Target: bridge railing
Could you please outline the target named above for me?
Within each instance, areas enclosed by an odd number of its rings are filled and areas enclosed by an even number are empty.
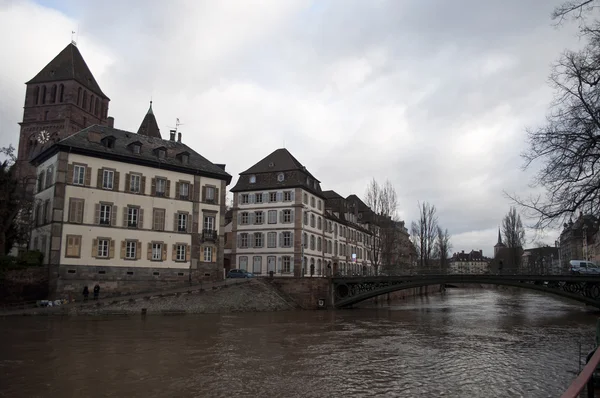
[[[492,270],[477,266],[440,267],[438,266],[403,266],[393,267],[381,267],[376,274],[373,270],[369,270],[365,273],[338,272],[333,276],[344,277],[386,276],[450,275],[570,275],[569,270],[549,267],[544,268],[540,267],[507,268]]]

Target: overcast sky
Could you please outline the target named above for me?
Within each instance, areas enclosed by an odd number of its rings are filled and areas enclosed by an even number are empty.
[[[283,145],[321,181],[323,189],[332,189],[344,196],[355,193],[363,198],[368,180],[392,181],[400,198],[399,214],[409,224],[418,217],[417,201],[428,201],[437,206],[440,224],[451,232],[454,251],[484,249],[484,255],[492,256],[498,227],[510,204],[501,191],[526,193],[531,175],[521,171],[520,153],[525,147],[525,128],[543,122],[552,93],[546,82],[551,64],[565,48],[578,46],[574,25],[555,29],[549,15],[558,1],[545,0],[465,1],[428,0],[250,1],[50,1],[0,0],[0,54],[0,146],[17,143],[26,83],[71,41],[71,30],[77,31],[77,45],[104,92],[111,98],[109,114],[115,118],[115,127],[136,132],[152,98],[163,138],[180,117],[184,142],[212,161],[226,163],[234,185],[239,173]],[[543,239],[552,245],[557,233],[552,231]]]

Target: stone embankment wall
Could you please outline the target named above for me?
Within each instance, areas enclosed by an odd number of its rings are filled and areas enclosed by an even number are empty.
[[[229,284],[208,289],[151,296],[140,296],[132,298],[110,299],[78,304],[73,304],[52,310],[53,313],[76,315],[141,314],[143,309],[147,315],[156,314],[213,313],[278,311],[294,309],[293,305],[270,286],[262,281],[250,279],[241,283]]]
[[[47,298],[48,294],[48,269],[45,267],[29,267],[31,268],[12,270],[5,270],[0,273],[0,303],[7,304],[18,302],[22,302],[33,301]]]
[[[425,296],[431,294],[436,294],[441,292],[442,286],[440,285],[429,285],[420,287],[401,290],[386,294],[375,297],[371,299],[365,300],[365,302],[375,303],[379,303],[392,302],[402,300],[408,297],[421,296]],[[360,307],[360,303],[356,305]]]
[[[330,282],[328,278],[315,277],[311,278],[305,277],[300,277],[296,278],[268,278],[264,281],[274,288],[283,297],[290,302],[295,303],[298,308],[310,310],[308,309],[332,308],[333,304],[330,288]],[[324,304],[320,307],[320,301]]]

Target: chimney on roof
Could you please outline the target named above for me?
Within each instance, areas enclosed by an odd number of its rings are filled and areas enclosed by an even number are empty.
[[[170,130],[170,141],[175,141],[175,136],[176,130]]]
[[[177,142],[181,143],[182,134],[180,131],[178,134]]]
[[[114,117],[110,116],[108,117],[107,118],[107,123],[108,127],[113,128],[114,128]]]

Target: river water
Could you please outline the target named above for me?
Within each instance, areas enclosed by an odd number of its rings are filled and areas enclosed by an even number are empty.
[[[0,318],[0,397],[335,397],[387,396],[414,397],[557,397],[564,391],[578,371],[579,343],[585,355],[592,346],[597,316],[581,305],[535,292],[456,289],[445,294],[405,300],[397,303],[340,311],[249,313],[214,315],[107,317],[44,317]]]

